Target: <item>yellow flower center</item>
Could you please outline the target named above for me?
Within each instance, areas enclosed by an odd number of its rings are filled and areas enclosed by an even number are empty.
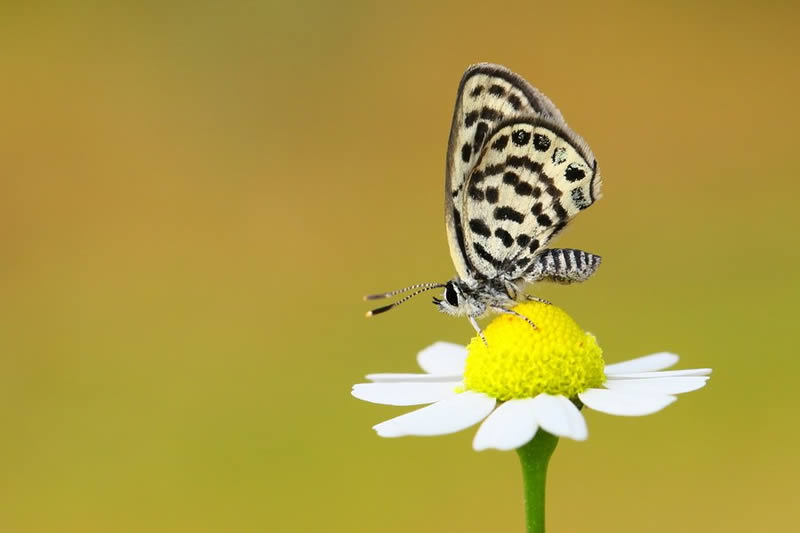
[[[464,379],[465,387],[470,390],[481,392],[502,401],[518,398],[530,398],[542,393],[565,396],[571,398],[589,388],[600,386],[604,381],[604,364],[601,350],[594,336],[582,330],[572,318],[556,306],[535,302],[526,302],[515,307],[514,311],[529,318],[536,327],[519,317],[506,314],[499,315],[485,328],[484,333],[488,346],[476,335],[469,344]]]

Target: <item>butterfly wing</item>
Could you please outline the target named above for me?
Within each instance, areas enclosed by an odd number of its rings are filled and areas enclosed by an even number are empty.
[[[584,142],[564,125],[542,117],[525,117],[500,122],[489,136],[464,187],[465,191],[462,201],[464,246],[467,261],[481,277],[514,280],[525,277],[526,270],[534,265],[534,257],[578,212],[591,206],[600,196],[601,179],[594,157]]]
[[[476,270],[466,249],[463,205],[465,196],[465,184],[480,155],[489,135],[500,121],[521,117],[543,117],[566,128],[566,123],[556,106],[543,94],[517,75],[502,66],[485,63],[469,67],[465,72],[459,85],[448,145],[446,168],[445,199],[445,213],[448,241],[452,258],[459,277],[467,282],[475,280]]]

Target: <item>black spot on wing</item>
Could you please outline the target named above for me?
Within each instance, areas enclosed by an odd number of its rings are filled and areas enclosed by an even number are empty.
[[[537,239],[533,239],[530,243],[529,248],[530,253],[533,254],[538,250],[539,246],[539,242]]]
[[[506,160],[506,165],[515,168],[524,168],[527,157],[512,156],[508,156]]]
[[[519,175],[513,172],[509,171],[505,172],[502,179],[503,183],[510,185],[516,185],[519,181]]]
[[[479,85],[477,85],[470,93],[471,98],[476,98],[483,92],[484,88],[483,86]]]
[[[517,223],[522,223],[525,217],[524,214],[517,211],[511,207],[506,206],[495,208],[493,215],[495,219],[503,221],[510,220]]]
[[[563,207],[559,200],[555,199],[552,204],[551,207],[556,214],[560,219],[567,219],[567,211]]]
[[[469,222],[469,226],[471,231],[477,234],[488,238],[491,236],[491,232],[489,228],[483,220],[479,219],[471,219]]]
[[[562,221],[562,222],[557,223],[552,230],[550,234],[550,238],[552,239],[566,227],[567,223],[566,221]]]
[[[532,195],[533,187],[528,183],[524,181],[520,181],[514,188],[515,193],[521,196],[528,196]]]
[[[522,234],[521,234],[517,236],[516,241],[519,246],[524,248],[524,247],[528,245],[531,239],[528,235]]]
[[[506,159],[506,165],[515,168],[525,168],[530,171],[533,172],[541,173],[542,165],[538,162],[531,159],[526,156],[508,156]]]
[[[488,131],[488,124],[482,121],[477,124],[474,142],[474,148],[477,153],[483,144],[483,142]]]
[[[518,111],[521,108],[522,104],[521,100],[515,95],[511,93],[508,97],[508,100],[514,109]]]
[[[571,190],[571,196],[573,201],[579,209],[583,210],[591,205],[586,199],[581,187],[577,187]]]
[[[500,268],[502,263],[488,252],[480,243],[474,242],[473,247],[477,255],[489,263],[498,270]]]
[[[517,146],[525,146],[529,142],[531,135],[528,131],[520,129],[513,132],[511,135],[512,142]]]
[[[545,191],[551,196],[555,199],[559,198],[562,194],[562,192],[559,188],[555,186],[553,179],[548,176],[543,172],[539,171],[539,179],[545,186]]]
[[[548,150],[551,145],[551,140],[546,136],[539,133],[534,134],[534,139],[533,143],[536,150],[544,152]]]
[[[547,185],[546,192],[551,196],[554,198],[560,198],[563,193],[562,190],[555,186],[553,183]]]
[[[552,221],[548,215],[544,214],[541,214],[537,216],[537,223],[542,226],[548,227],[552,225]]]
[[[516,261],[516,265],[521,268],[523,268],[529,264],[530,262],[530,258],[528,257],[522,257]]]
[[[567,166],[565,173],[565,177],[568,181],[572,182],[577,181],[585,177],[585,171],[581,168],[573,163]]]
[[[563,147],[557,147],[554,151],[551,157],[552,162],[555,164],[560,164],[566,161],[566,149]]]
[[[514,241],[514,239],[511,234],[502,228],[496,228],[494,234],[497,237],[502,241],[503,245],[507,248],[511,247]]]
[[[537,187],[534,188],[532,194],[534,198],[538,198],[541,196],[542,192],[541,188],[537,186]]]
[[[489,93],[495,96],[503,96],[505,93],[505,89],[501,86],[496,84],[492,84],[489,89]]]
[[[473,110],[465,115],[464,123],[465,127],[469,128],[470,127],[475,123],[479,115],[479,113],[477,110]]]
[[[480,118],[486,120],[495,121],[499,120],[504,116],[498,110],[485,106],[481,110],[480,114]]]
[[[466,163],[470,161],[472,150],[471,144],[467,142],[462,146],[461,153],[462,161]]]
[[[541,214],[543,209],[543,204],[539,202],[537,202],[532,206],[531,213],[535,216],[537,216]]]
[[[485,168],[485,172],[487,176],[498,174],[502,172],[506,165],[504,164],[496,164],[494,165],[490,165]]]
[[[471,184],[469,188],[469,192],[470,198],[476,201],[480,201],[484,199],[484,191],[478,188],[475,184]]]
[[[487,187],[485,193],[486,200],[491,204],[496,204],[499,199],[499,190],[495,187]]]
[[[508,143],[509,137],[506,135],[502,135],[493,142],[491,146],[494,150],[501,151],[505,149]]]

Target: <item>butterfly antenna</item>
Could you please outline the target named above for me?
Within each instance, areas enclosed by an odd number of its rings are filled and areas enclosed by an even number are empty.
[[[404,293],[410,290],[421,289],[426,290],[433,288],[444,287],[444,285],[440,283],[419,283],[400,289],[384,293],[363,296],[364,301],[383,299],[392,297],[396,295]]]
[[[366,314],[367,318],[387,311],[402,304],[417,295],[428,290],[445,287],[445,284],[424,284],[424,286],[410,294],[391,304],[368,311]]]

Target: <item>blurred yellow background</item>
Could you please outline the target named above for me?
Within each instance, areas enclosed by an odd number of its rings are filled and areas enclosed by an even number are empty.
[[[515,454],[471,451],[472,430],[443,438],[380,440],[369,426],[404,411],[351,399],[349,388],[367,372],[415,370],[414,353],[437,339],[465,343],[473,333],[467,321],[437,314],[426,297],[367,322],[361,294],[452,277],[442,213],[445,148],[457,84],[466,65],[484,60],[505,64],[548,94],[597,155],[604,179],[605,199],[576,219],[557,244],[597,252],[605,259],[598,275],[585,285],[537,288],[598,336],[609,363],[664,349],[680,353],[682,368],[714,366],[711,384],[651,418],[627,419],[588,412],[589,442],[560,442],[550,469],[547,518],[551,531],[769,531],[790,529],[797,519],[800,435],[795,405],[800,358],[796,345],[800,209],[791,205],[800,192],[797,150],[800,26],[793,3],[632,3],[559,2],[363,3],[251,2],[9,3],[0,6],[0,487],[0,532],[522,531],[521,479]]]

